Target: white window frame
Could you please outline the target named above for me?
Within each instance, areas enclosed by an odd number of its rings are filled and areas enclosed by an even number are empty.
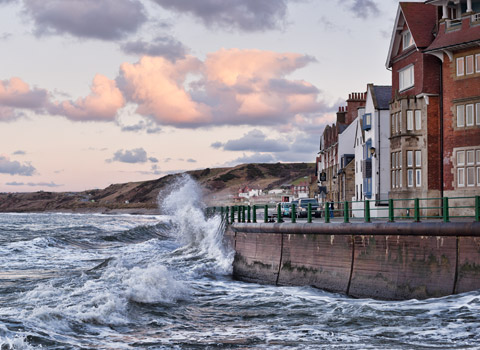
[[[416,169],[415,172],[415,186],[417,187],[421,187],[421,169]]]
[[[476,152],[476,164],[479,165],[480,165],[480,149],[477,149]]]
[[[408,150],[407,153],[407,166],[408,168],[413,167],[413,152],[412,150]]]
[[[407,186],[409,187],[413,187],[413,169],[408,169],[407,172]]]
[[[480,125],[480,103],[476,103],[476,125]]]
[[[480,167],[478,167],[476,168],[477,178],[477,186],[480,186]]]
[[[421,152],[420,150],[416,150],[415,153],[415,166],[417,167],[421,167]]]
[[[480,54],[476,54],[475,57],[476,73],[480,73]]]
[[[457,181],[458,187],[465,187],[465,168],[463,167],[457,169]]]
[[[412,110],[407,110],[407,131],[413,131],[414,129],[414,111]]]
[[[465,70],[464,57],[459,57],[457,58],[456,59],[456,76],[464,76],[465,74]]]
[[[415,130],[421,130],[421,110],[415,110],[414,113],[415,126]]]
[[[457,127],[464,127],[465,125],[465,105],[457,105],[456,108],[456,113]]]
[[[394,170],[391,171],[392,183],[392,188],[396,188],[396,171]]]
[[[408,30],[406,30],[406,31],[402,33],[402,49],[404,50],[414,45],[413,37],[410,31]],[[408,40],[405,39],[409,38],[408,39]]]
[[[474,61],[474,57],[473,55],[469,55],[465,57],[465,73],[466,75],[470,75],[474,74],[475,70]],[[469,61],[470,63],[471,72],[469,69]]]
[[[465,107],[465,116],[466,126],[473,126],[475,122],[475,113],[474,104],[467,104]]]
[[[398,171],[397,178],[399,181],[399,186],[401,189],[402,185],[402,170],[400,169],[398,170],[396,171]]]
[[[391,133],[393,136],[396,132],[396,115],[395,113],[391,115]]]
[[[414,75],[414,65],[412,64],[407,66],[400,70],[399,71],[399,90],[402,91],[406,90],[414,86],[415,82]],[[404,79],[408,77],[408,80]]]
[[[456,160],[457,166],[464,166],[465,164],[465,151],[457,151],[456,154]]]
[[[466,183],[467,187],[474,187],[475,185],[475,167],[467,167],[466,170]]]
[[[402,167],[402,151],[399,151],[398,154],[398,158],[397,165],[398,163],[400,170]]]
[[[475,163],[475,150],[467,150],[466,153],[466,165],[474,165]]]

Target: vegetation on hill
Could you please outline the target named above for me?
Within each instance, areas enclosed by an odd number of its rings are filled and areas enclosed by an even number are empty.
[[[165,176],[154,180],[111,185],[103,189],[95,189],[82,192],[46,192],[42,191],[29,193],[0,193],[0,212],[27,212],[50,211],[96,211],[107,212],[111,210],[124,210],[135,212],[135,209],[154,210],[158,208],[157,202],[160,191],[175,180],[179,174]],[[246,186],[268,190],[291,183],[299,178],[310,177],[314,175],[315,167],[314,163],[277,163],[275,164],[245,164],[230,168],[209,168],[186,172],[203,187],[205,201],[210,205],[227,204],[232,201],[232,197],[237,194],[240,187]]]

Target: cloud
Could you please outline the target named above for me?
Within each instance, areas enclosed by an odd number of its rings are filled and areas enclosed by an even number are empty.
[[[14,152],[13,155],[26,155],[26,152],[22,150],[18,150]]]
[[[135,32],[147,20],[142,2],[135,0],[24,0],[25,13],[32,17],[35,25],[35,33],[38,35],[69,34],[77,37],[98,39],[105,40],[114,40],[123,38],[127,35]]]
[[[187,159],[186,162],[192,163],[196,163],[197,161],[193,159],[189,158],[191,159]]]
[[[353,13],[355,17],[362,18],[367,18],[371,16],[375,16],[380,14],[380,10],[375,0],[350,0],[347,5],[350,11]],[[345,3],[344,0],[340,2]]]
[[[60,187],[64,185],[62,185],[56,184],[52,182],[48,183],[46,182],[32,183],[34,182],[25,183],[21,182],[17,182],[13,181],[15,182],[7,182],[6,185],[9,186],[21,186],[40,187]]]
[[[146,151],[142,148],[135,148],[137,149],[128,150],[122,151],[124,150],[118,150],[114,155],[112,159],[107,160],[107,162],[111,162],[116,161],[126,163],[143,163],[147,162],[147,155]]]
[[[158,163],[158,159],[154,157],[149,157],[148,160],[153,163]]]
[[[281,140],[267,139],[267,136],[261,131],[257,129],[254,129],[243,136],[239,139],[226,141],[226,143],[222,145],[222,148],[227,151],[242,151],[265,152],[283,152],[289,150],[289,147],[285,140]],[[217,146],[217,143],[212,144],[213,147]]]
[[[208,27],[219,27],[231,29],[237,29],[248,32],[261,31],[280,28],[285,21],[288,0],[231,0],[227,1],[209,0],[153,0],[163,8],[180,13],[187,13],[197,18],[201,21]]]
[[[48,94],[46,90],[35,88],[31,89],[30,86],[21,79],[17,77],[14,77],[9,80],[0,81],[0,104],[4,107],[35,109],[39,109],[46,106],[48,99]]]
[[[23,164],[17,161],[11,161],[8,157],[0,155],[0,173],[14,175],[31,176],[35,173],[36,169],[28,162]]]
[[[130,102],[134,102],[138,104],[136,112],[142,115],[153,117],[157,123],[162,124],[181,126],[191,126],[208,123],[211,119],[208,107],[202,103],[194,101],[184,87],[187,74],[199,72],[202,66],[199,60],[190,56],[183,59],[171,62],[161,57],[153,57],[145,56],[136,64],[125,63],[121,65],[120,77],[116,80]]]
[[[117,120],[120,126],[122,131],[129,132],[139,132],[144,131],[148,134],[156,134],[161,132],[162,130],[163,129],[156,124],[150,119],[146,120],[140,120],[138,123],[130,125],[123,125]]]
[[[12,37],[12,33],[4,32],[5,33],[1,33],[0,36],[0,41],[4,41],[10,39],[8,38]]]
[[[140,40],[135,41],[131,41],[124,43],[121,47],[124,52],[128,54],[140,55],[155,56],[161,56],[171,61],[174,61],[185,57],[187,50],[185,46],[180,42],[174,38],[169,36],[160,36],[148,42]]]
[[[48,110],[53,114],[58,114],[75,121],[110,121],[115,119],[118,110],[125,105],[125,101],[121,92],[117,87],[115,82],[102,75],[98,74],[94,78],[90,95],[84,98],[79,98],[75,101],[65,101],[53,104]]]

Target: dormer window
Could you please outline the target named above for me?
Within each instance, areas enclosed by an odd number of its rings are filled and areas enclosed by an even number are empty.
[[[414,44],[413,39],[413,38],[410,31],[408,30],[404,32],[403,31],[402,36],[403,50],[404,50],[410,47]]]

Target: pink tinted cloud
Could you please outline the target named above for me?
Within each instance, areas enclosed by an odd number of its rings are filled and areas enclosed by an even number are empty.
[[[186,79],[188,74],[198,74],[202,67],[201,61],[189,55],[183,59],[172,62],[162,57],[153,57],[145,56],[136,64],[125,63],[121,65],[119,83],[129,100],[138,104],[137,113],[153,117],[157,123],[180,126],[198,125],[207,123],[211,121],[210,108],[203,103],[194,101],[185,87]]]
[[[46,90],[34,88],[33,89],[21,79],[17,77],[14,77],[9,80],[0,81],[0,103],[3,107],[36,109],[43,108],[46,104],[48,99],[48,95]]]
[[[118,110],[125,105],[125,100],[122,93],[116,85],[115,81],[109,79],[102,75],[98,74],[94,77],[91,89],[91,94],[84,98],[79,98],[75,101],[65,101],[53,104],[50,109],[50,113],[62,115],[74,121],[111,121],[115,119]]]

